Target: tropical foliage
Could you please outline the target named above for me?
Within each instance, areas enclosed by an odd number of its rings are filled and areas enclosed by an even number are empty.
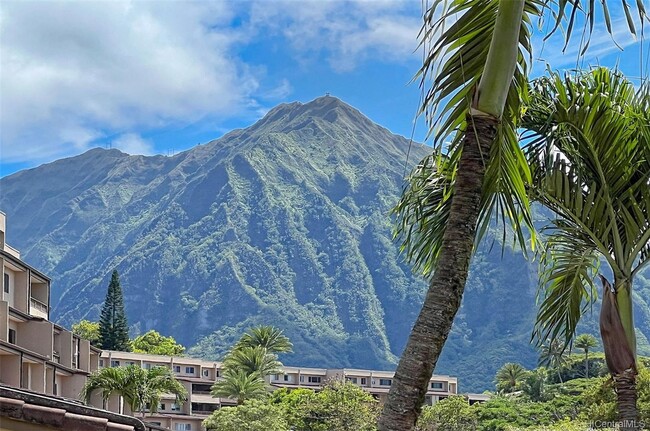
[[[248,430],[273,431],[375,431],[378,412],[378,402],[369,394],[354,384],[331,381],[320,392],[307,389],[286,390],[280,389],[264,400],[248,399],[236,407],[218,410],[203,422],[207,430],[232,431]]]
[[[589,366],[589,351],[594,348],[599,346],[599,344],[595,337],[589,334],[579,334],[575,339],[573,344],[576,349],[583,350],[585,354],[585,372],[584,377],[590,377]]]
[[[501,392],[512,392],[520,389],[528,372],[520,364],[512,363],[506,363],[497,373],[495,379],[497,390]]]
[[[133,352],[160,355],[176,356],[181,354],[185,351],[185,347],[176,342],[174,338],[170,336],[169,337],[163,336],[155,330],[151,330],[137,337],[131,341],[131,347]]]
[[[436,129],[434,162],[425,162],[417,168],[410,183],[416,185],[414,189],[407,188],[398,207],[398,224],[408,256],[425,274],[435,270],[431,276],[429,290],[398,367],[379,425],[381,431],[401,431],[410,429],[415,425],[426,388],[427,378],[434,369],[461,303],[471,255],[476,242],[482,237],[494,216],[503,221],[509,220],[514,229],[514,239],[525,249],[523,226],[528,226],[534,233],[526,188],[531,180],[531,173],[516,136],[527,95],[527,59],[532,51],[530,25],[532,19],[551,11],[556,24],[552,29],[551,34],[567,19],[566,36],[568,44],[578,9],[586,15],[585,34],[587,42],[594,22],[595,2],[586,3],[561,1],[557,3],[543,0],[453,1],[440,0],[433,2],[424,15],[425,23],[420,33],[425,52],[421,74],[424,95],[421,111],[425,113],[431,130]],[[611,34],[611,24],[605,1],[602,1],[607,29]],[[635,31],[627,3],[623,0],[630,30]],[[420,180],[430,175],[438,179],[429,186]],[[645,20],[645,8],[638,2],[640,19]],[[441,148],[450,141],[449,151],[443,155]]]
[[[72,325],[71,329],[74,334],[79,336],[80,338],[88,340],[91,344],[97,346],[99,343],[100,337],[99,326],[99,322],[92,322],[84,319]]]
[[[231,369],[225,369],[223,379],[214,384],[211,390],[211,394],[215,397],[227,398],[236,400],[239,405],[243,404],[245,400],[262,398],[267,395],[267,385],[263,378],[257,373],[248,373],[243,370]]]
[[[147,370],[135,365],[130,365],[126,367],[115,367],[99,369],[91,374],[81,392],[80,397],[84,402],[88,403],[95,392],[100,392],[104,405],[114,393],[122,397],[133,413],[140,412],[143,416],[147,406],[152,413],[157,411],[162,394],[172,394],[176,396],[176,403],[183,403],[187,398],[187,392],[183,385],[177,380],[168,367],[155,367]]]
[[[224,359],[224,377],[213,385],[212,392],[213,396],[235,399],[240,406],[245,400],[262,398],[267,395],[268,386],[264,380],[267,376],[281,372],[282,364],[279,360],[276,353],[281,352],[287,353],[292,351],[292,344],[280,329],[270,326],[258,326],[249,329],[234,346]]]
[[[528,157],[533,168],[533,197],[555,213],[558,217],[545,228],[540,287],[541,304],[536,324],[536,332],[540,340],[548,338],[561,350],[573,337],[580,317],[598,295],[593,281],[600,261],[604,261],[613,274],[613,286],[602,274],[603,296],[600,319],[600,327],[607,364],[616,384],[621,418],[632,423],[637,418],[635,385],[636,367],[636,337],[632,306],[632,289],[634,276],[650,261],[650,164],[650,93],[645,85],[637,88],[618,72],[603,68],[597,68],[589,72],[562,75],[555,73],[534,81],[531,101],[521,126],[531,131],[527,148]]]

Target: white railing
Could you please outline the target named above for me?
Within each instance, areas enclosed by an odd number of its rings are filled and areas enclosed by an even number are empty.
[[[30,298],[30,309],[31,313],[30,314],[42,317],[47,318],[48,310],[48,306],[45,304],[33,298]],[[36,311],[36,313],[33,312]]]

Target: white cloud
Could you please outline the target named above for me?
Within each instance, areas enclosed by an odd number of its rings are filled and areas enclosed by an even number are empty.
[[[242,36],[228,26],[233,14],[229,3],[167,2],[4,2],[1,13],[1,99],[2,161],[18,161],[43,155],[43,159],[79,152],[107,131],[128,131],[135,127],[156,127],[173,121],[190,122],[209,115],[231,115],[246,106],[249,97],[258,86],[257,80],[244,65],[231,55],[231,48]],[[25,152],[25,144],[31,147]]]
[[[349,71],[368,59],[388,61],[406,62],[419,59],[414,53],[418,45],[417,35],[421,25],[421,7],[419,2],[405,1],[357,1],[308,1],[302,2],[278,1],[253,4],[251,12],[251,22],[253,28],[261,26],[267,27],[269,32],[281,35],[286,38],[289,45],[304,61],[326,58],[332,68],[341,72]]]
[[[111,147],[116,148],[126,153],[133,155],[151,155],[155,153],[153,146],[151,142],[134,133],[128,133],[120,136],[111,142]]]
[[[41,162],[79,153],[112,135],[131,136],[128,147],[141,152],[153,150],[151,143],[132,140],[145,130],[196,123],[208,118],[218,128],[219,121],[238,116],[253,117],[268,109],[267,104],[282,101],[293,92],[291,82],[275,70],[269,75],[265,65],[248,66],[240,57],[241,49],[272,37],[282,49],[288,49],[298,62],[318,61],[340,72],[349,71],[365,61],[375,60],[400,62],[418,60],[413,51],[417,46],[416,36],[420,26],[420,4],[412,1],[313,1],[201,2],[120,0],[116,1],[61,1],[41,2],[4,1],[0,14],[0,150],[3,162]]]

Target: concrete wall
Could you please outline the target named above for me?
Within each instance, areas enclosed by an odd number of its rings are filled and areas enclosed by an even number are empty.
[[[20,387],[20,368],[21,368],[19,355],[0,355],[0,382],[1,382],[14,387]]]
[[[9,317],[8,303],[4,301],[0,301],[0,341],[8,342]]]
[[[54,327],[52,323],[48,321],[27,321],[18,324],[17,343],[20,346],[26,349],[44,356],[51,356],[53,352],[53,331]]]

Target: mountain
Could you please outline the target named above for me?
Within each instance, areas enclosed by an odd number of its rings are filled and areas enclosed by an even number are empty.
[[[309,102],[278,105],[256,124],[171,157],[126,155],[117,150],[96,149],[0,179],[0,207],[7,215],[8,242],[22,251],[23,258],[53,278],[52,302],[54,319],[67,326],[82,318],[97,320],[113,268],[119,270],[132,336],[153,328],[191,347],[191,353],[218,359],[249,325],[272,324],[284,329],[294,343],[295,353],[280,358],[288,365],[392,369],[404,346],[411,327],[420,308],[426,285],[402,260],[397,243],[392,239],[390,210],[400,195],[405,173],[430,150],[426,147],[390,133],[335,97],[324,97]],[[519,362],[532,368],[538,356],[529,342],[535,314],[536,266],[508,247],[492,246],[497,234],[489,236],[474,258],[463,303],[436,371],[459,376],[461,391],[480,391],[491,388],[495,370],[505,362]],[[650,276],[639,276],[637,320],[643,348],[648,348],[650,306],[643,298],[650,297]],[[580,330],[597,332],[593,315]]]

